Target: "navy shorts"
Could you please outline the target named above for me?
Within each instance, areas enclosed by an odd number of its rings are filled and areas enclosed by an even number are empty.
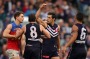
[[[52,59],[50,58],[55,57],[59,56],[56,48],[52,49],[54,48],[49,48],[47,49],[43,49],[42,52],[42,59]]]
[[[87,51],[85,48],[82,48],[78,47],[80,48],[75,48],[71,49],[68,55],[67,59],[86,59]]]
[[[41,54],[40,47],[37,47],[27,46],[25,47],[24,56],[22,56],[26,59],[41,59]]]

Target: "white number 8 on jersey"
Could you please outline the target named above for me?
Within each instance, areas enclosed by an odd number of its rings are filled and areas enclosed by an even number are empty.
[[[35,26],[31,26],[30,29],[31,33],[30,31],[30,36],[33,38],[37,38],[36,26],[35,28]]]

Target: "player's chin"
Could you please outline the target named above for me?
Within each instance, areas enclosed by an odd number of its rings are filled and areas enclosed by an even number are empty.
[[[49,24],[49,22],[46,23]]]
[[[23,23],[23,21],[19,22],[22,23]]]

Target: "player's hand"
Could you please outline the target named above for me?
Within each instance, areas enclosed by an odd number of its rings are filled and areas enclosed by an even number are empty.
[[[40,9],[42,9],[48,4],[43,3],[45,4],[41,4],[40,6]]]
[[[60,49],[58,49],[58,54],[60,59],[62,59],[62,50]]]
[[[59,48],[58,51],[59,56],[60,56],[61,50]]]
[[[20,34],[21,29],[19,28],[17,28],[16,31],[16,35],[19,34]]]
[[[60,49],[62,49],[62,53],[65,54],[67,49],[68,48],[64,46]]]
[[[22,33],[21,32],[21,30],[22,29],[18,28],[17,27],[16,32],[15,38],[19,40],[20,38],[21,40],[21,36],[17,38],[18,34]]]
[[[43,39],[41,37],[39,41],[41,43],[43,43]]]

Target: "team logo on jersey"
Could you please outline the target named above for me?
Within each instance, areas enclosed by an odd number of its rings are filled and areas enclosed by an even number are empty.
[[[57,29],[56,27],[55,32],[58,32],[58,28]]]

